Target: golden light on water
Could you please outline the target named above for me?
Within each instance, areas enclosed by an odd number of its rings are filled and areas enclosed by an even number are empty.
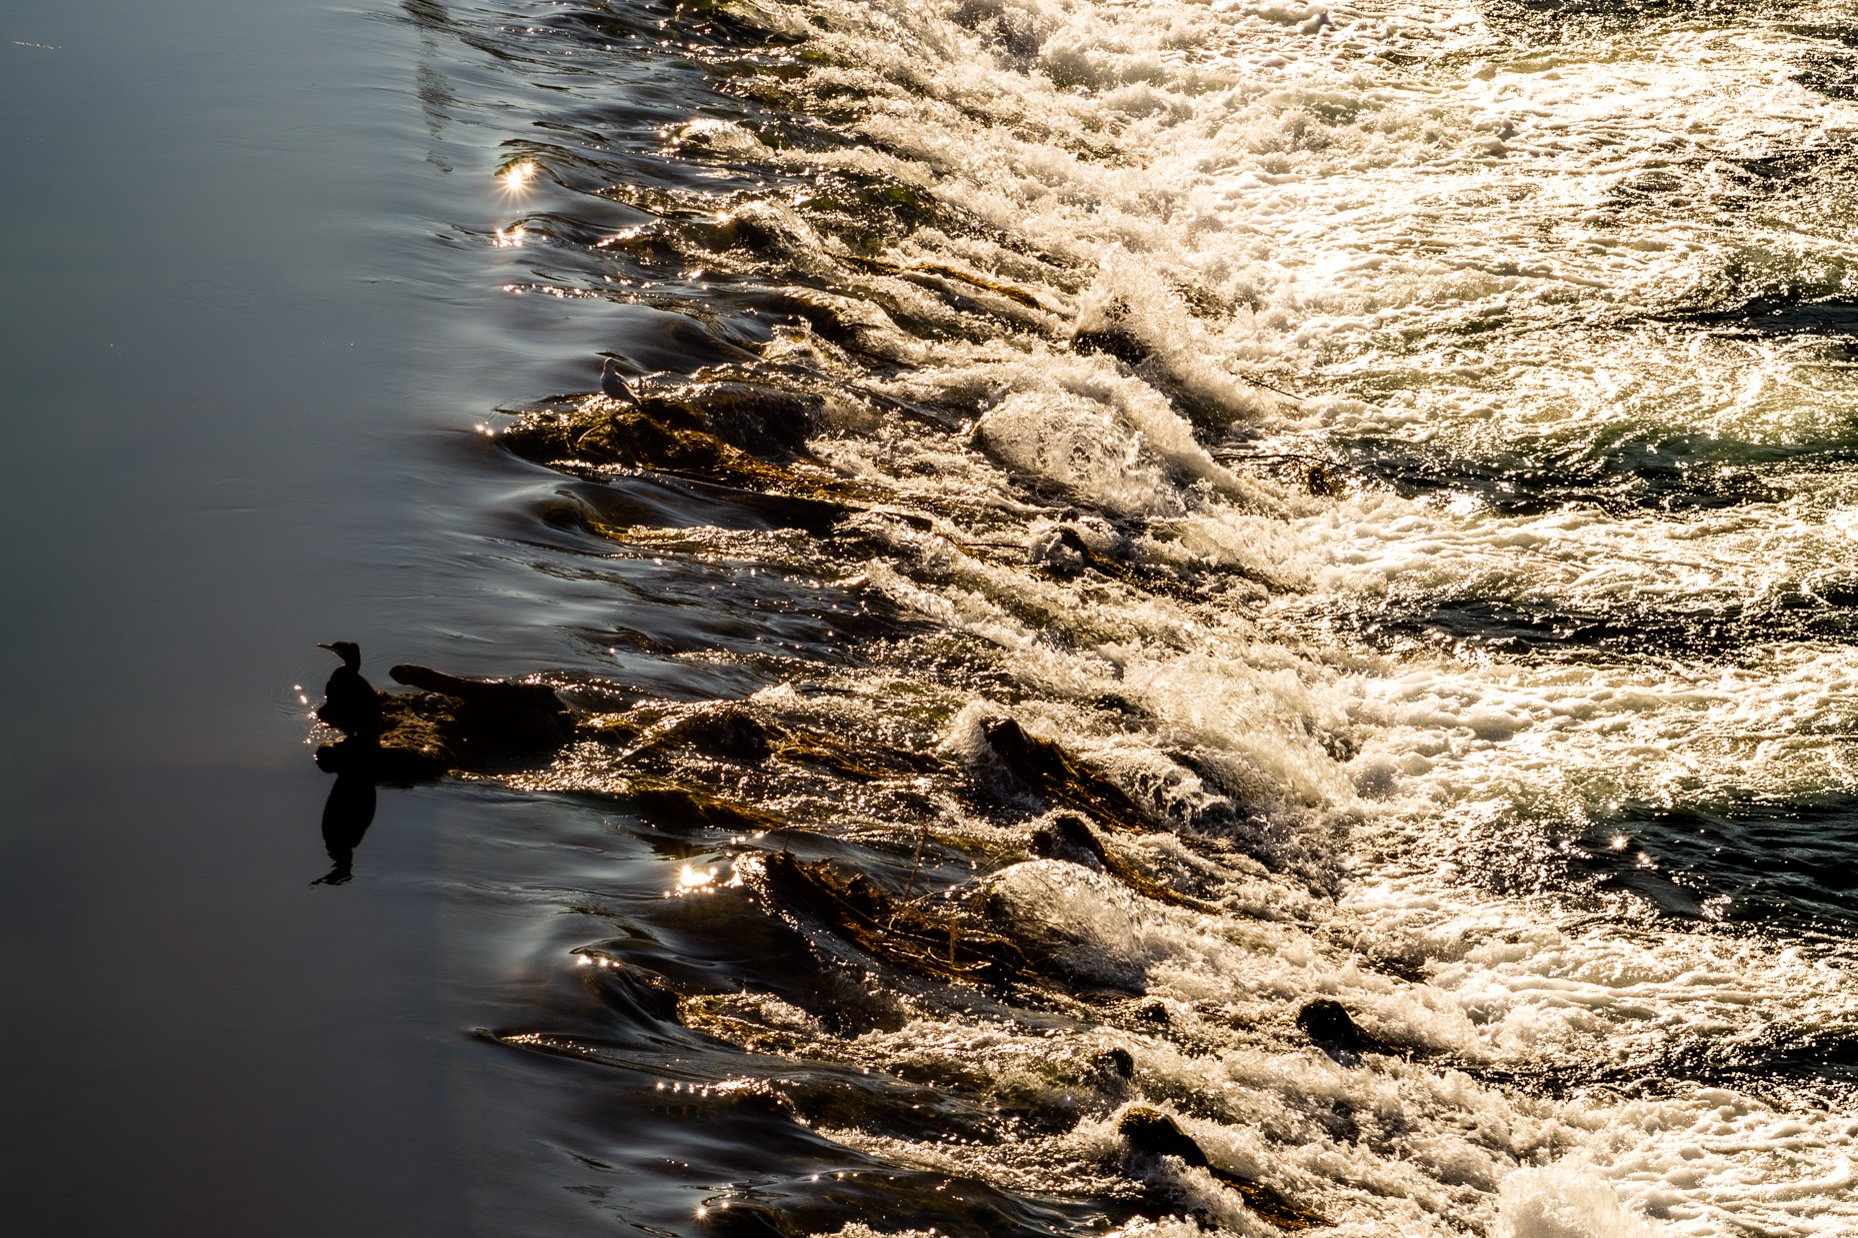
[[[507,191],[521,192],[537,172],[537,166],[531,161],[524,160],[510,165],[499,174]]]
[[[684,865],[680,874],[678,883],[680,890],[685,891],[700,888],[711,883],[715,877],[718,870],[713,866],[706,871],[694,869],[689,865]]]

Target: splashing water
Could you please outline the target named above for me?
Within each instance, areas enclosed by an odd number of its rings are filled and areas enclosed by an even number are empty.
[[[551,676],[583,715],[578,742],[553,765],[504,777],[516,789],[614,796],[622,832],[660,853],[580,956],[611,1023],[504,1031],[505,1044],[610,1065],[778,1147],[765,1173],[710,1182],[703,1225],[728,1212],[786,1233],[1271,1233],[1315,1217],[1333,1235],[1847,1234],[1858,1226],[1858,1003],[1852,996],[1854,626],[1858,297],[1853,198],[1858,24],[1838,5],[1404,5],[991,0],[609,5],[583,0],[497,13],[405,6],[461,80],[446,110],[498,135],[484,165],[505,216],[490,233],[459,229],[514,300],[555,299],[625,365],[639,404],[533,392],[497,440],[551,471],[504,554],[569,638]],[[1126,1120],[1142,1106],[1168,1115],[1208,1162],[1143,1151]],[[1319,998],[1340,1003],[1363,1039],[1325,1045],[1297,1017]]]

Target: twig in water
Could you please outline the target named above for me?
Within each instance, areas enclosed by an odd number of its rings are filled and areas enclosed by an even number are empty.
[[[1277,393],[1300,403],[1304,402],[1308,398],[1245,375],[1234,375],[1241,381],[1257,387]]]
[[[911,872],[907,881],[903,897],[905,899],[909,898],[915,877],[918,872],[923,852],[926,846],[928,828],[926,820],[923,825],[915,855]]]

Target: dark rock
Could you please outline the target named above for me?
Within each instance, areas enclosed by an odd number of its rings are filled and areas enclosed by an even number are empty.
[[[1158,1110],[1145,1106],[1134,1106],[1127,1111],[1119,1124],[1119,1131],[1135,1154],[1144,1157],[1174,1156],[1190,1167],[1204,1169],[1216,1179],[1237,1191],[1251,1209],[1280,1228],[1301,1229],[1329,1223],[1322,1216],[1296,1205],[1269,1186],[1214,1165],[1197,1143],[1181,1129],[1174,1119]]]
[[[1316,1044],[1332,1054],[1360,1055],[1365,1053],[1398,1054],[1397,1049],[1362,1029],[1340,1003],[1331,999],[1315,999],[1301,1007],[1296,1016],[1296,1023]]]
[[[1128,313],[1127,307],[1119,302],[1111,307],[1112,313],[1099,318],[1090,326],[1076,329],[1069,343],[1073,351],[1082,354],[1103,354],[1111,356],[1132,367],[1139,366],[1153,354],[1153,347],[1122,324]]]
[[[829,861],[803,864],[786,851],[765,855],[764,869],[768,890],[780,903],[803,914],[867,954],[908,970],[945,979],[959,979],[996,984],[1038,979],[1020,948],[1010,939],[963,923],[957,916],[935,916],[911,904],[899,902],[861,873],[847,879],[838,875]]]
[[[381,783],[408,784],[441,777],[450,770],[464,766],[448,735],[457,727],[455,701],[427,693],[400,695],[380,693],[381,729],[377,736],[347,738],[320,746],[315,753],[316,764],[326,772],[364,776]]]
[[[1010,716],[983,723],[983,736],[1008,771],[1042,797],[1055,800],[1089,816],[1108,828],[1145,832],[1162,828],[1141,805],[1093,765],[1075,757],[1056,743],[1029,734]]]
[[[750,709],[734,704],[698,711],[664,728],[647,742],[654,746],[665,749],[680,747],[690,748],[721,759],[744,764],[757,764],[769,755],[781,734],[775,727],[755,715]]]
[[[697,501],[738,510],[739,517],[824,534],[850,513],[847,503],[869,501],[868,488],[820,466],[807,455],[805,444],[817,421],[820,398],[753,383],[720,382],[684,385],[673,393],[639,393],[636,403],[622,404],[612,399],[558,400],[532,411],[497,435],[498,441],[519,457],[569,472],[614,467],[649,471],[667,484],[688,490]],[[595,514],[591,532],[617,521]],[[620,516],[617,523],[633,523],[650,515],[643,510],[633,517]]]
[[[649,824],[673,828],[702,827],[742,834],[754,834],[785,829],[788,823],[780,818],[751,807],[725,800],[699,788],[668,781],[637,779],[629,786],[628,795],[642,819]]]
[[[437,778],[454,769],[481,770],[531,763],[554,754],[574,736],[574,718],[548,686],[466,679],[423,667],[401,664],[388,672],[398,682],[426,690],[408,694],[377,693],[380,724],[376,736],[354,735],[319,747],[315,758],[319,767],[330,772],[363,775],[385,783],[409,783]]]
[[[582,981],[603,1003],[630,1023],[648,1027],[655,1024],[676,1024],[680,1022],[680,995],[666,977],[616,958],[595,956],[598,964],[580,968]]]
[[[1127,1111],[1119,1124],[1119,1131],[1134,1152],[1144,1156],[1175,1156],[1191,1167],[1211,1168],[1211,1164],[1200,1146],[1178,1126],[1174,1119],[1155,1109],[1144,1106],[1134,1106]]]
[[[574,718],[548,685],[465,679],[419,665],[403,664],[390,668],[389,675],[396,682],[457,700],[458,733],[455,741],[467,760],[502,759],[557,748],[573,737]]]
[[[675,394],[635,393],[635,401],[616,408],[612,401],[559,405],[529,414],[498,437],[519,456],[545,463],[576,460],[592,464],[646,468],[754,488],[791,479],[782,463],[804,455],[804,443],[816,424],[818,399],[740,381],[692,385]]]
[[[1148,878],[1107,849],[1080,817],[1063,813],[1049,824],[1033,831],[1028,848],[1040,858],[1055,859],[1097,869],[1107,873],[1138,893],[1168,904],[1210,911],[1210,905],[1181,894]]]

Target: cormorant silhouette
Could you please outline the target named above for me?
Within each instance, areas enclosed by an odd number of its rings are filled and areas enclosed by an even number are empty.
[[[357,644],[349,640],[317,646],[331,651],[343,660],[343,665],[332,674],[325,687],[325,701],[316,711],[317,718],[348,736],[371,738],[379,734],[381,723],[381,707],[378,693],[360,673],[361,654]]]
[[[601,390],[608,397],[637,406],[640,402],[620,373],[616,360],[609,356],[605,361],[601,378]]]

